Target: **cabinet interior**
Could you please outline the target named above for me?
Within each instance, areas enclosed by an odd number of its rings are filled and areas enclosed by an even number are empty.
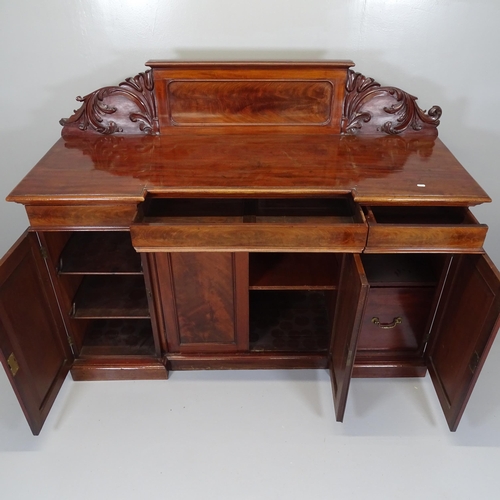
[[[358,359],[387,357],[395,359],[412,357],[423,362],[423,352],[433,313],[438,297],[440,280],[446,258],[438,254],[364,254],[361,259],[370,288],[357,346]]]
[[[48,233],[44,235],[50,255],[56,256],[56,280],[65,309],[65,318],[68,323],[80,357],[99,356],[155,355],[156,351],[145,284],[140,255],[132,247],[129,231],[82,231],[70,233]]]
[[[57,281],[68,324],[81,357],[151,355],[157,354],[140,255],[134,250],[128,231],[45,232],[44,236],[55,266]],[[326,355],[330,344],[341,269],[342,254],[333,253],[281,252],[249,252],[248,257],[248,351],[255,353],[278,352],[300,354],[316,353]],[[363,254],[361,260],[370,288],[366,311],[360,332],[357,353],[359,359],[384,356],[421,357],[425,336],[445,258],[436,254]],[[213,217],[244,212],[248,200],[183,200],[158,198],[150,200],[149,212],[162,217],[166,212],[190,218],[192,213]],[[336,199],[332,209],[331,199],[300,200],[298,206],[286,199],[251,200],[253,212],[268,215],[304,213],[337,213],[350,208],[346,198]],[[394,318],[387,304],[394,305],[398,311]],[[400,316],[403,324],[391,325]],[[379,318],[379,325],[374,324],[373,318]]]

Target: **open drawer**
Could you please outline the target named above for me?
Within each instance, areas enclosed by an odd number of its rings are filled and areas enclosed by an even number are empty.
[[[257,251],[285,251],[362,252],[366,241],[367,227],[363,211],[346,196],[325,198],[234,198],[149,198],[140,206],[135,220],[131,227],[132,242],[135,248],[140,251]]]
[[[425,206],[419,207],[407,206],[403,207],[383,206],[364,207],[369,230],[365,253],[376,253],[423,252],[456,253],[483,253],[482,247],[487,231],[487,225],[479,223],[467,207],[439,207]]]

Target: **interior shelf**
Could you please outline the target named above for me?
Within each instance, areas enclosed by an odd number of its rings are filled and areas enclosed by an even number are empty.
[[[249,290],[335,290],[338,284],[339,267],[336,254],[324,253],[250,253],[249,260]]]
[[[72,317],[77,318],[149,318],[149,312],[146,291],[143,276],[111,276],[91,275],[84,277],[73,302]]]
[[[267,351],[320,352],[327,351],[330,337],[330,323],[327,304],[327,293],[319,291],[251,291],[250,296],[250,351],[257,352]]]
[[[363,265],[369,282],[373,286],[433,286],[437,285],[439,273],[439,267],[443,256],[428,254],[362,254]]]
[[[59,274],[142,274],[140,255],[134,249],[131,243],[130,233],[126,231],[110,231],[106,232],[94,231],[84,231],[80,232],[74,232],[65,247],[60,257],[58,269]]]
[[[106,319],[104,320],[94,320],[90,322],[84,337],[84,342],[79,355],[83,356],[110,355],[155,355],[155,348],[150,320],[136,319]]]

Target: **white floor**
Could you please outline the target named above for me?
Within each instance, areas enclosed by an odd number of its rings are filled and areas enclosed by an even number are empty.
[[[143,499],[147,498],[194,499],[378,499],[496,499],[500,497],[500,341],[494,346],[457,432],[449,433],[429,379],[367,380],[355,379],[352,384],[344,424],[334,421],[329,377],[325,371],[174,372],[168,381],[106,382],[74,382],[68,377],[39,437],[32,436],[4,373],[0,375],[0,499]]]

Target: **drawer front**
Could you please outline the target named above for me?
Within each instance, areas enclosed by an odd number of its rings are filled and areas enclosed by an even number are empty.
[[[187,251],[191,250],[202,251],[317,251],[340,252],[361,252],[365,246],[367,229],[364,224],[322,225],[237,223],[233,224],[166,224],[136,224],[131,227],[132,242],[137,251]]]
[[[434,294],[434,287],[390,287],[384,288],[370,288],[357,347],[358,351],[363,350],[398,351],[405,351],[414,352],[418,350],[424,338],[432,306]]]
[[[363,212],[347,195],[338,197],[268,198],[172,198],[151,197],[141,206],[131,230],[133,245],[138,251],[280,251],[360,252],[364,249],[368,229]]]
[[[469,210],[461,207],[375,207],[368,208],[367,221],[369,226],[366,253],[415,252],[470,253],[483,253],[482,247],[487,233],[487,226],[478,222]]]

